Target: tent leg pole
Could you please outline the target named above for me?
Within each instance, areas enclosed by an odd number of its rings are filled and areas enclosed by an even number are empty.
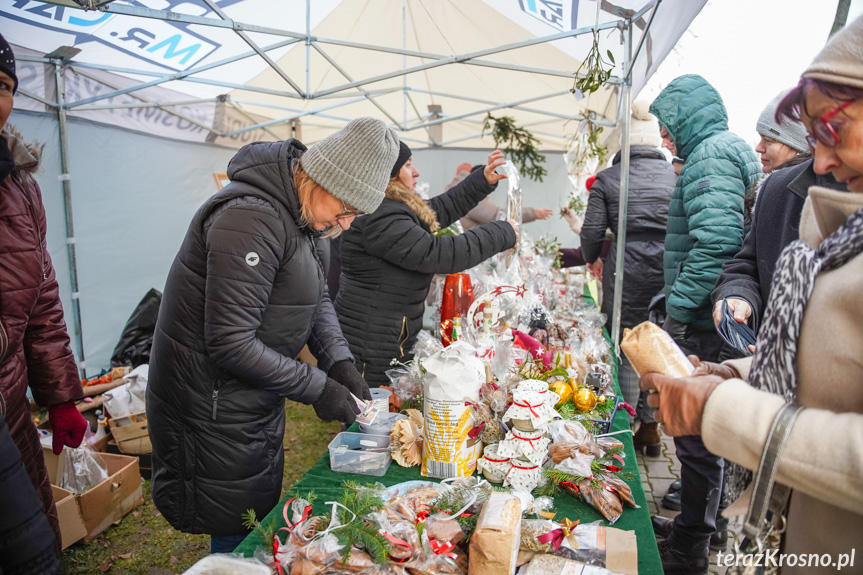
[[[622,301],[626,238],[626,226],[627,218],[630,159],[631,94],[631,82],[626,69],[631,63],[631,34],[632,22],[627,20],[627,26],[624,35],[624,77],[628,79],[621,85],[620,96],[619,116],[622,122],[621,147],[621,172],[617,237],[616,238],[616,253],[612,323],[612,339],[618,358],[620,353],[619,345],[620,339],[620,313]]]
[[[79,374],[85,378],[86,369],[81,317],[78,279],[72,204],[71,183],[69,168],[67,130],[67,119],[65,101],[65,89],[62,65],[55,61],[55,75],[58,107],[57,112],[59,127],[60,158],[61,168],[61,179],[63,194],[66,231],[66,241],[69,269],[73,321],[79,361]]]

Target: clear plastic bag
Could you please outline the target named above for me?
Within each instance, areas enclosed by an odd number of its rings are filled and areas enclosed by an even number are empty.
[[[109,477],[106,465],[99,454],[91,449],[86,443],[82,441],[82,447],[76,448],[66,447],[63,452],[65,459],[65,464],[60,487],[78,495],[85,493]]]

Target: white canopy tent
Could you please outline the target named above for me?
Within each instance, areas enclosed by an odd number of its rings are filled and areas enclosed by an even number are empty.
[[[4,36],[16,49],[20,82],[16,109],[57,115],[60,184],[63,191],[69,268],[71,323],[75,328],[78,358],[93,356],[81,325],[81,294],[98,279],[79,277],[75,253],[88,248],[80,237],[76,238],[73,214],[79,219],[78,172],[67,144],[69,119],[80,119],[117,126],[178,141],[236,148],[250,141],[296,137],[310,145],[359,116],[375,116],[387,121],[414,150],[491,149],[493,140],[481,130],[487,114],[509,116],[536,136],[543,151],[564,152],[585,117],[603,126],[619,126],[627,143],[630,94],[638,93],[707,0],[315,0],[280,2],[276,0],[54,0],[47,2],[0,0],[0,20]],[[575,72],[593,44],[596,28],[600,52],[612,51],[616,65],[607,86],[586,98],[571,92]],[[116,338],[125,318],[116,318],[110,336]],[[91,368],[104,367],[104,343],[99,344],[100,363]],[[107,154],[97,141],[89,155]],[[628,147],[624,145],[623,164],[628,166]],[[108,251],[102,261],[111,264]]]

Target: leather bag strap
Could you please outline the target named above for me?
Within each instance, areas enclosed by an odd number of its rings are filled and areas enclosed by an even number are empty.
[[[774,485],[779,459],[782,451],[802,407],[793,402],[784,405],[773,420],[754,481],[753,491],[743,528],[744,535],[751,540],[756,541],[762,537],[762,530],[768,509],[772,510],[777,513],[783,513],[791,490],[786,485]]]

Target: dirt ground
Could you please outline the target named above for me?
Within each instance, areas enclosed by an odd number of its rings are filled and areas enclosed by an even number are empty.
[[[88,544],[79,542],[67,548],[61,556],[61,574],[88,575],[107,573],[122,575],[163,575],[181,573],[209,553],[209,535],[187,535],[177,531],[168,524],[153,504],[150,493],[150,481],[143,481],[144,503],[114,526]],[[285,447],[285,470],[283,482],[283,494],[325,453],[327,445],[340,429],[339,423],[319,421],[312,407],[287,401],[286,407],[287,425],[283,443]]]

